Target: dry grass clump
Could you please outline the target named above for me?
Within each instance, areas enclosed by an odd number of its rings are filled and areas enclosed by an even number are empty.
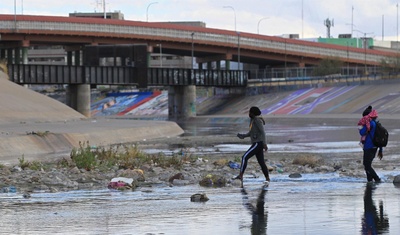
[[[116,165],[120,169],[138,169],[145,164],[148,164],[164,168],[169,167],[173,167],[179,170],[185,163],[193,161],[190,153],[168,156],[161,154],[147,154],[138,149],[136,145],[132,146],[120,145],[111,146],[107,148],[105,147],[91,147],[88,141],[86,142],[79,142],[79,148],[75,148],[72,150],[70,155],[72,160],[79,169],[92,170],[96,168],[107,169]]]
[[[227,159],[220,159],[216,160],[213,164],[216,166],[226,166],[228,164],[229,160]]]
[[[321,157],[313,155],[303,155],[295,158],[292,163],[296,165],[308,166],[313,168],[319,165],[323,162],[323,159]]]

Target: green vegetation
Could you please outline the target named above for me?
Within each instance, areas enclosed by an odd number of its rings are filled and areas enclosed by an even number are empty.
[[[19,162],[18,166],[22,168],[20,169],[26,170],[24,169],[29,169],[37,171],[41,170],[47,167],[42,163],[38,161],[34,161],[30,162],[25,160],[24,155],[20,158],[18,158]]]
[[[23,170],[24,169],[28,167],[30,163],[27,161],[25,161],[24,156],[23,154],[21,158],[18,158],[19,162],[19,168],[20,166]]]
[[[242,159],[241,156],[236,156],[234,159],[235,162],[241,162]]]
[[[88,142],[84,143],[80,142],[79,147],[72,150],[70,155],[72,160],[79,169],[92,170],[96,168],[101,169],[107,169],[115,166],[121,169],[136,169],[140,168],[145,164],[147,164],[162,167],[173,167],[180,170],[184,163],[192,161],[192,155],[186,151],[181,151],[180,155],[166,156],[163,154],[150,155],[144,153],[138,149],[136,145],[132,146],[121,145],[111,146],[107,148],[103,147],[97,148],[98,147],[92,148]],[[65,161],[59,164],[66,165]]]

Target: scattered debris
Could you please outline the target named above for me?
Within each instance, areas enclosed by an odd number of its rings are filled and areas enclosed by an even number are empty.
[[[222,187],[226,186],[226,182],[227,182],[225,178],[217,175],[207,174],[199,183],[200,185],[206,187]]]
[[[300,178],[303,176],[299,173],[293,173],[289,175],[289,178]]]
[[[228,165],[229,165],[230,168],[235,169],[239,169],[240,167],[240,165],[239,164],[235,162],[229,161]]]
[[[49,131],[43,131],[45,132],[40,131],[34,132],[36,131],[32,131],[30,132],[26,132],[27,135],[36,135],[42,137],[43,137],[50,133]]]
[[[7,186],[2,188],[1,187],[0,193],[16,193],[16,191],[17,191],[15,186]]]
[[[109,182],[108,187],[110,189],[114,189],[123,191],[124,190],[132,189],[133,188],[132,183],[133,183],[133,179],[129,178],[121,177],[116,177],[118,178],[114,178]]]
[[[192,203],[193,202],[205,202],[209,200],[209,199],[205,193],[196,193],[198,194],[193,194],[190,198]]]
[[[178,173],[173,176],[169,178],[169,182],[172,183],[174,183],[172,182],[176,179],[180,180],[184,180],[184,177],[182,173]]]

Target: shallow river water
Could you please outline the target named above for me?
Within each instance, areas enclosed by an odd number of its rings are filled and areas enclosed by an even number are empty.
[[[56,193],[34,193],[30,199],[25,199],[19,194],[0,194],[1,203],[0,234],[228,234],[397,234],[400,230],[400,188],[396,188],[392,183],[383,183],[376,185],[369,185],[358,179],[340,177],[334,174],[317,174],[305,175],[300,179],[291,179],[283,174],[274,178],[269,187],[265,189],[261,179],[245,179],[243,190],[237,187],[213,188],[204,188],[197,186],[188,186],[167,188],[163,187],[141,188],[132,192],[121,192],[105,190],[95,191],[79,191]],[[205,192],[210,200],[204,203],[191,202],[190,197],[194,192]]]
[[[322,234],[330,235],[357,234],[400,234],[400,189],[388,180],[380,184],[366,184],[365,179],[341,177],[337,173],[323,174],[304,174],[302,178],[292,179],[285,173],[272,175],[269,187],[264,186],[261,178],[244,178],[244,189],[233,186],[221,188],[204,188],[197,185],[170,187],[164,185],[140,188],[131,192],[122,192],[105,190],[50,193],[32,193],[30,199],[24,199],[20,193],[0,193],[0,234],[167,234],[219,234],[223,235],[248,234]],[[272,151],[360,151],[356,141],[332,139],[323,137],[329,127],[314,128],[308,140],[287,143],[277,141],[269,146]],[[241,152],[246,150],[249,145],[217,145],[212,148],[204,147],[208,151],[236,151]],[[293,133],[306,133],[300,129],[292,128],[284,129],[280,128],[274,131],[274,136],[293,136]],[[206,193],[210,200],[203,203],[190,202],[190,196],[195,193]],[[214,127],[210,129],[196,128],[195,132],[214,134],[221,130]],[[377,173],[385,180],[389,176],[397,175],[398,172],[381,171]],[[318,142],[311,139],[319,132]],[[237,128],[231,128],[230,132],[234,134]],[[188,127],[186,134],[193,134]],[[393,129],[394,137],[399,132]],[[332,131],[341,129],[332,127]]]

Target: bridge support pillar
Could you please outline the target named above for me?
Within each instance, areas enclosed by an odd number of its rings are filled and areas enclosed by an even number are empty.
[[[80,113],[87,117],[90,117],[90,94],[91,96],[90,89],[90,85],[88,84],[80,84],[78,85],[69,85],[67,89],[67,91],[66,104]]]
[[[22,50],[22,63],[24,64],[28,64],[28,49],[27,47],[23,47]]]
[[[196,116],[196,86],[191,85],[189,86],[170,86],[168,93],[168,104],[169,120],[181,120]]]
[[[231,61],[227,60],[225,62],[225,70],[230,70],[230,62]]]

